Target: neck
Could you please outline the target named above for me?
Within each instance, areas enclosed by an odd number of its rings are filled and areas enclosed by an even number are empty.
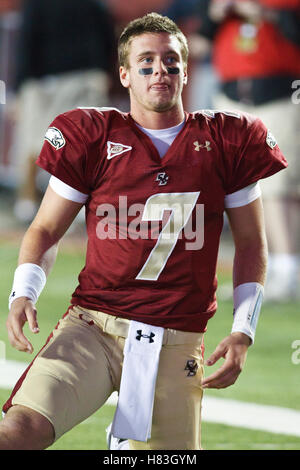
[[[185,116],[182,104],[173,108],[169,110],[164,112],[160,112],[152,111],[146,109],[140,110],[135,109],[132,106],[130,113],[132,118],[141,126],[145,128],[152,129],[164,129],[175,126],[183,121]]]

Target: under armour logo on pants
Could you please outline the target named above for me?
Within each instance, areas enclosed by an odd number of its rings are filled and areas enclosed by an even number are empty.
[[[149,343],[150,343],[154,342],[153,337],[154,339],[155,334],[151,332],[150,335],[146,335],[144,333],[144,335],[142,334],[142,330],[137,330],[137,334],[136,339],[140,341],[142,337],[144,338],[148,338],[149,339]]]

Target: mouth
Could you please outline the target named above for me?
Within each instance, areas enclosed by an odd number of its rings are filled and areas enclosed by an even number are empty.
[[[165,83],[155,83],[149,87],[151,88],[149,89],[156,91],[165,91],[169,90],[169,85]]]

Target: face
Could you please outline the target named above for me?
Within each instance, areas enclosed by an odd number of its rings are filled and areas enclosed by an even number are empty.
[[[122,85],[129,89],[131,105],[131,110],[146,110],[160,112],[168,111],[182,103],[181,99],[182,89],[187,80],[186,68],[182,60],[180,43],[176,37],[167,33],[145,33],[141,35],[133,38],[130,46],[128,58],[128,68],[120,67],[120,77]],[[174,67],[178,69],[178,73],[168,73],[174,71]],[[152,73],[148,74],[146,69],[152,69]]]

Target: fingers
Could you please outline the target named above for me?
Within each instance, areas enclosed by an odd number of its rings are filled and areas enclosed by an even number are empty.
[[[30,330],[35,334],[39,332],[39,328],[37,320],[37,312],[35,308],[31,305],[28,305],[27,303],[25,311],[29,326]]]
[[[30,330],[34,333],[38,333],[39,331],[38,325],[36,317],[37,313],[35,308],[32,302],[27,299],[21,298],[15,300],[12,305],[6,324],[8,333],[8,337],[10,342],[12,346],[20,351],[32,353],[33,351],[33,346],[24,334],[23,331],[24,324],[28,321]]]
[[[232,334],[221,342],[216,349],[204,363],[209,366],[214,365],[221,357],[225,358],[225,361],[221,367],[215,372],[203,380],[202,385],[202,389],[209,388],[225,388],[235,383],[238,377],[241,372],[246,359],[247,350],[250,343],[249,338],[242,334]]]
[[[221,358],[225,356],[227,350],[226,346],[221,343],[220,343],[215,350],[205,362],[205,364],[210,366],[214,364]]]
[[[209,388],[217,388],[215,389],[225,388],[235,383],[241,371],[241,367],[237,364],[232,362],[225,362],[216,372],[210,375],[210,376],[203,380],[202,385],[202,389]]]
[[[202,388],[221,388],[221,383],[223,383],[223,379],[227,374],[230,370],[230,366],[225,362],[215,373],[203,380],[202,384]],[[215,364],[218,360],[226,354],[226,347],[220,343],[215,350],[205,362],[205,365],[211,366]]]
[[[25,322],[25,320],[20,320],[13,317],[9,320],[8,320],[6,324],[7,325],[8,337],[11,345],[15,348],[20,351],[32,353],[33,349],[31,344],[28,340],[23,333],[22,329]]]

